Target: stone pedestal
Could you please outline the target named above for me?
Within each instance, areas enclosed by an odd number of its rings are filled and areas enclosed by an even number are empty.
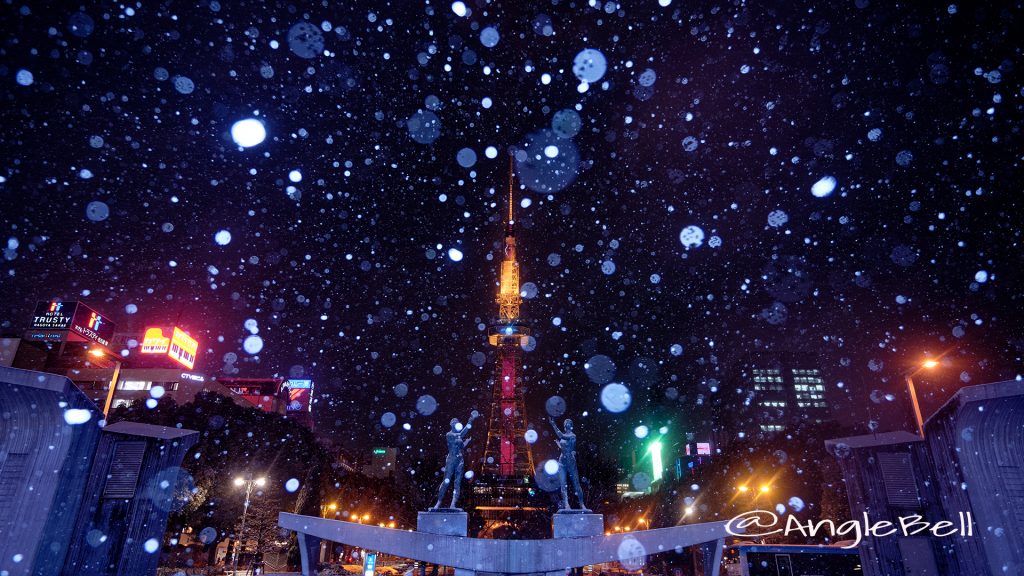
[[[417,524],[417,531],[426,533],[453,536],[467,536],[468,514],[460,509],[436,509],[438,510],[422,511],[418,513]]]
[[[417,532],[449,536],[457,536],[466,537],[468,530],[468,514],[460,509],[437,509],[418,512],[417,525]],[[476,571],[454,568],[454,576],[476,576]]]
[[[555,539],[588,537],[604,535],[603,515],[581,510],[563,510],[554,514],[552,519],[553,535]],[[566,569],[552,572],[546,572],[544,576],[566,576],[571,568],[567,567]]]
[[[561,511],[553,515],[553,538],[574,538],[604,535],[603,515],[582,511]]]

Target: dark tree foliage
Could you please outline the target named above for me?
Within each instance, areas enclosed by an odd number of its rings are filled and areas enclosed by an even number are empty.
[[[242,513],[246,489],[235,486],[233,480],[240,476],[267,477],[266,487],[253,489],[252,502],[270,498],[279,500],[282,509],[291,509],[297,499],[286,487],[290,479],[300,481],[300,501],[305,509],[317,510],[320,490],[311,471],[329,468],[329,456],[308,429],[281,415],[243,407],[218,394],[201,393],[191,402],[180,406],[162,401],[154,410],[137,405],[119,408],[112,413],[111,421],[130,420],[200,431],[200,439],[186,457],[182,465],[186,473],[178,479],[191,495],[170,517],[168,533],[175,533],[189,525],[197,532],[209,526],[217,530],[217,541],[231,535]],[[306,487],[312,479],[314,486]]]

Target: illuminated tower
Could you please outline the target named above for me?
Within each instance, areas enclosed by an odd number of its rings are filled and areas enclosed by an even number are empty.
[[[481,536],[493,536],[500,528],[508,528],[514,533],[521,527],[525,513],[541,510],[529,505],[534,468],[531,447],[524,437],[527,430],[521,375],[522,348],[529,339],[529,329],[521,324],[520,313],[521,300],[513,214],[513,194],[512,173],[510,164],[508,199],[508,216],[505,227],[504,248],[497,299],[499,315],[495,323],[488,331],[488,343],[496,348],[497,356],[492,385],[492,402],[480,480],[475,484],[476,510],[484,520]]]
[[[499,310],[497,322],[488,331],[489,344],[497,348],[497,360],[493,383],[493,398],[482,472],[487,475],[500,477],[531,476],[533,472],[532,452],[524,437],[526,430],[525,414],[522,390],[520,383],[521,348],[529,340],[529,329],[521,325],[519,316],[521,301],[519,278],[519,264],[516,257],[516,244],[513,215],[513,192],[512,175],[510,169],[508,197],[508,217],[505,228],[504,257],[501,263],[499,288],[496,300]]]

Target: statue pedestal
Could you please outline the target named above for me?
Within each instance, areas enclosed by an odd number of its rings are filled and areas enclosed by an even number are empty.
[[[552,516],[553,539],[572,538],[578,538],[604,535],[603,514],[596,514],[583,510],[562,510]],[[552,572],[546,572],[544,576],[566,576],[570,568],[566,569]]]
[[[560,511],[553,515],[553,538],[574,538],[604,535],[603,515],[591,513],[587,511]]]
[[[468,514],[460,509],[435,509],[437,510],[422,511],[418,513],[417,524],[417,531],[426,533],[453,536],[467,536]]]
[[[466,537],[468,529],[468,514],[460,509],[444,508],[418,512],[417,520],[417,532],[448,536],[457,536]],[[469,570],[454,568],[454,576],[475,576],[476,572]],[[421,574],[426,574],[426,564],[422,564],[421,569]]]

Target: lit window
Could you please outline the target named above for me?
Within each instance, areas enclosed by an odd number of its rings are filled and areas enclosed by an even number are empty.
[[[119,389],[124,390],[148,390],[151,388],[152,382],[139,380],[123,380],[119,382]]]

